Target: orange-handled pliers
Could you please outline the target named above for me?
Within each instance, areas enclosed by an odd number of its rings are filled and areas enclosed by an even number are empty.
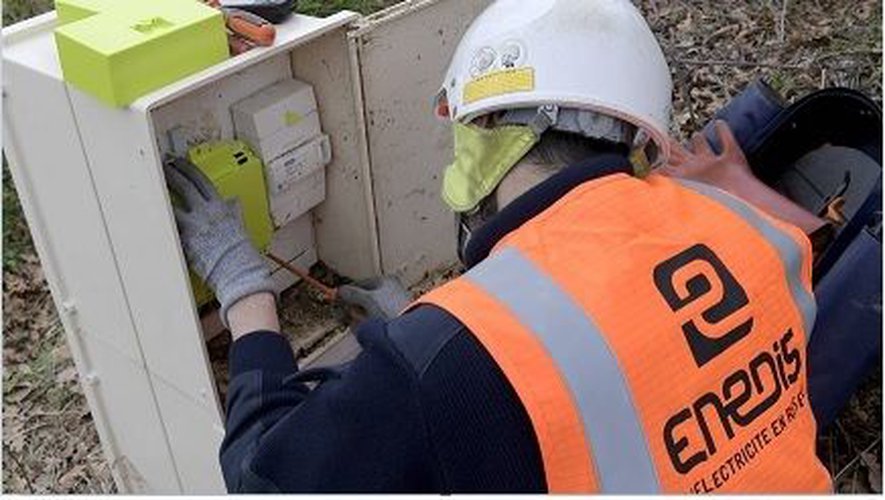
[[[270,46],[274,44],[276,33],[276,29],[270,22],[259,16],[239,9],[221,8],[222,12],[224,13],[227,27],[235,34],[239,35],[259,46]]]
[[[227,28],[231,34],[231,46],[235,54],[243,52],[255,46],[270,46],[275,42],[276,28],[267,20],[259,16],[243,10],[222,7],[219,0],[202,0],[206,5],[221,10],[224,16]]]

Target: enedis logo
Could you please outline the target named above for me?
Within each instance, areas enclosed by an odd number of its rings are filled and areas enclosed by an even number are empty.
[[[672,465],[678,473],[685,475],[716,456],[717,452],[729,445],[740,430],[753,424],[780,400],[784,393],[800,379],[802,364],[802,351],[791,344],[795,332],[788,330],[768,348],[740,364],[711,391],[701,395],[669,418],[664,426],[662,436]],[[654,283],[675,314],[719,289],[722,299],[682,325],[682,333],[699,370],[738,342],[752,333],[754,321],[747,308],[749,302],[746,292],[718,256],[706,245],[696,245],[658,265],[654,272]],[[709,478],[699,479],[690,490],[696,493],[715,491],[747,465],[794,420],[799,410],[808,407],[803,388],[793,396],[784,415],[780,415],[755,435],[742,436],[743,442],[731,450]],[[725,332],[713,335],[714,327],[728,319],[739,323]]]

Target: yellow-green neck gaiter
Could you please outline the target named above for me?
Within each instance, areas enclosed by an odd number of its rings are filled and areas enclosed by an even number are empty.
[[[472,125],[454,123],[454,138],[455,160],[445,171],[443,190],[443,200],[456,212],[468,212],[474,209],[480,201],[491,194],[506,175],[540,140],[529,126],[503,126],[491,129],[487,129]]]

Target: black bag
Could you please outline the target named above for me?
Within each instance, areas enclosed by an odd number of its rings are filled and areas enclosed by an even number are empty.
[[[880,359],[882,331],[882,266],[881,223],[882,201],[882,114],[879,106],[861,93],[852,90],[835,88],[812,93],[787,108],[763,82],[757,82],[723,109],[717,117],[729,121],[756,175],[768,184],[812,212],[819,213],[833,195],[841,193],[847,199],[843,212],[847,220],[816,264],[814,271],[814,289],[819,310],[808,350],[809,397],[821,431],[831,424],[859,384]],[[713,137],[708,127],[707,138]]]

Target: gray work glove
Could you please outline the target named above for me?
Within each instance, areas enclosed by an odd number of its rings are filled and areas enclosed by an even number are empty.
[[[395,277],[383,276],[382,277],[368,280],[356,284],[340,286],[338,290],[338,299],[345,303],[358,306],[364,309],[369,317],[389,320],[397,317],[413,300],[410,294]]]
[[[184,252],[193,271],[209,285],[221,305],[220,318],[227,327],[227,312],[236,302],[248,296],[263,292],[276,293],[268,265],[252,244],[243,226],[239,205],[236,200],[223,200],[213,185],[198,168],[182,157],[164,165],[167,184],[184,205],[173,207]]]

